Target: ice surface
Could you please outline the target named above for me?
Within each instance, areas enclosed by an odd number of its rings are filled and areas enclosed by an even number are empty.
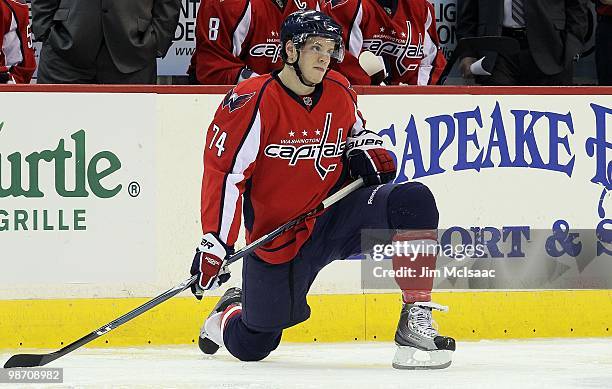
[[[389,343],[283,344],[263,362],[238,362],[225,349],[211,357],[204,356],[196,346],[156,347],[105,349],[80,349],[53,362],[47,367],[64,367],[64,384],[52,387],[109,387],[218,388],[222,389],[235,388],[261,389],[266,388],[464,388],[612,388],[612,339],[573,339],[459,342],[451,368],[434,371],[419,371],[397,370],[390,367],[396,346]],[[3,350],[0,359],[2,365],[13,351]]]

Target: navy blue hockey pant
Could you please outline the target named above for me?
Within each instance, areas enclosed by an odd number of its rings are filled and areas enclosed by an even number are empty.
[[[307,303],[306,296],[315,278],[321,269],[334,260],[343,259],[362,252],[361,229],[408,229],[437,228],[438,214],[433,196],[427,187],[416,182],[401,184],[389,184],[358,189],[333,206],[317,219],[313,233],[294,259],[284,264],[269,264],[252,255],[243,258],[243,284],[242,313],[231,317],[226,323],[224,334],[224,344],[233,356],[244,361],[255,361],[263,359],[276,349],[281,339],[282,330],[307,320],[310,315],[310,308]]]

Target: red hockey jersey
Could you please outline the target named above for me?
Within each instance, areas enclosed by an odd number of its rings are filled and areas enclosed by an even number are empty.
[[[285,18],[290,14],[301,9],[318,9],[317,0],[204,0],[201,4],[198,12],[196,24],[196,49],[190,66],[194,67],[198,83],[205,84],[233,85],[248,77],[251,71],[257,75],[268,73],[283,66],[280,54],[280,27]],[[241,73],[246,67],[247,71]]]
[[[395,85],[399,84],[424,85],[436,83],[446,63],[443,52],[439,47],[439,40],[436,28],[434,7],[426,0],[397,0],[389,1],[389,7],[384,7],[376,0],[326,0],[322,10],[342,25],[347,54],[343,62],[338,65],[336,69],[343,74],[354,84],[370,85],[370,78],[359,65],[358,58],[361,52],[367,50],[383,58],[389,75],[384,83]]]
[[[8,74],[10,83],[29,83],[36,67],[35,57],[33,48],[29,22],[29,10],[28,5],[18,0],[0,0],[0,73]]]
[[[355,92],[351,89],[346,78],[331,70],[311,96],[298,96],[283,85],[275,72],[244,81],[229,92],[219,107],[207,132],[204,156],[204,172],[201,197],[201,220],[204,233],[216,232],[222,241],[232,247],[237,238],[240,225],[241,204],[244,204],[244,220],[247,244],[288,221],[315,207],[324,199],[342,187],[346,179],[343,158],[348,135],[359,139],[359,135],[365,135],[364,123],[357,109]],[[292,259],[312,232],[316,221],[312,217],[255,251],[258,256],[269,263],[283,263]]]

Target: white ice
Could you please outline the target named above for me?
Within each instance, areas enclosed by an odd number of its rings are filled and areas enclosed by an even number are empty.
[[[426,371],[394,370],[390,365],[396,347],[391,343],[283,344],[263,362],[238,362],[224,349],[212,357],[205,357],[196,346],[154,347],[106,349],[80,349],[53,362],[48,367],[64,367],[64,384],[52,387],[106,387],[221,388],[248,388],[252,389],[287,388],[467,388],[612,388],[612,339],[569,339],[503,341],[458,342],[452,366],[444,370]],[[3,349],[0,359],[3,364],[11,353]]]

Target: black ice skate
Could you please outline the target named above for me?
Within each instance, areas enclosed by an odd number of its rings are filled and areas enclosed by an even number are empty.
[[[242,290],[238,287],[234,287],[227,290],[215,306],[205,321],[200,332],[198,344],[203,353],[210,355],[216,353],[223,344],[221,325],[222,317],[225,310],[232,305],[237,306],[241,305]]]
[[[453,338],[439,335],[437,330],[433,327],[432,310],[448,311],[448,307],[430,302],[418,302],[403,305],[395,336],[395,342],[398,347],[392,365],[396,369],[442,369],[450,366],[452,359],[452,354],[455,349],[455,342]]]

